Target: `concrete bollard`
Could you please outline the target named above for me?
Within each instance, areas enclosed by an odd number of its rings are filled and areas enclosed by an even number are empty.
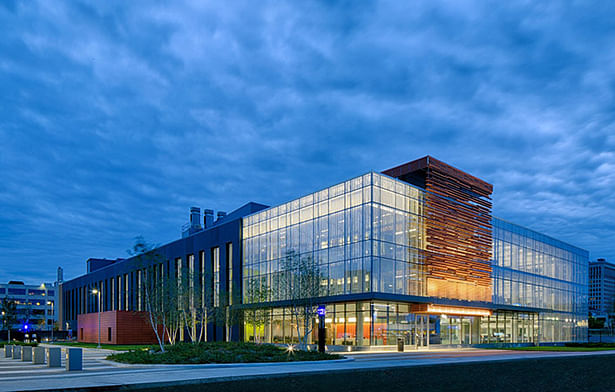
[[[17,345],[13,346],[12,354],[12,358],[15,359],[21,359],[21,346]]]
[[[13,346],[11,345],[5,345],[5,357],[8,358],[12,358],[12,350]]]
[[[34,347],[28,346],[23,346],[22,349],[22,356],[21,360],[25,362],[31,362],[32,360],[32,348]]]
[[[47,366],[50,367],[61,367],[61,348],[57,347],[51,347],[47,349]]]
[[[33,350],[32,363],[35,364],[44,364],[45,362],[45,348],[43,347],[34,347]]]
[[[82,348],[66,348],[66,371],[74,371],[83,370],[83,366],[82,359],[83,357],[82,352]]]

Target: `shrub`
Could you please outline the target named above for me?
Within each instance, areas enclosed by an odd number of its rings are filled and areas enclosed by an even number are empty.
[[[197,344],[189,343],[181,343],[165,346],[165,353],[158,350],[132,350],[128,352],[109,355],[107,359],[119,362],[137,364],[192,364],[227,363],[274,362],[308,361],[317,360],[326,360],[339,359],[338,355],[323,353],[312,351],[288,350],[273,345],[237,342],[202,342]]]
[[[34,347],[38,346],[38,342],[31,342],[29,343],[17,341],[13,341],[9,343],[7,342],[0,342],[0,348],[3,348],[6,344],[24,346],[29,346]]]

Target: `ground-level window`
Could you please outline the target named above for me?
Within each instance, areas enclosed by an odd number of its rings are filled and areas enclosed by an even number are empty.
[[[478,316],[414,313],[410,303],[360,302],[343,303],[328,304],[325,310],[326,345],[358,346],[384,346],[397,344],[398,339],[403,339],[406,345],[426,346],[435,345],[465,345],[511,343],[534,343],[538,341],[558,341],[548,340],[550,336],[539,336],[539,314],[532,313],[505,311],[495,311],[489,316]],[[247,315],[244,327],[244,340],[266,343],[275,343],[296,344],[303,333],[306,322],[290,308],[257,309]],[[307,343],[316,344],[318,335],[318,319],[316,317],[307,323],[309,330]],[[565,330],[572,325],[571,315],[567,321],[560,315],[558,320],[551,322],[554,330]],[[560,341],[572,340],[570,335],[566,337]]]

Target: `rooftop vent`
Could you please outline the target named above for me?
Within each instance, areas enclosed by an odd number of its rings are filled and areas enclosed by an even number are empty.
[[[204,228],[208,228],[212,226],[214,222],[214,211],[211,209],[205,209],[203,210],[204,220],[203,218],[204,224]]]
[[[190,210],[189,222],[182,226],[182,238],[185,238],[198,232],[202,230],[200,219],[200,207],[191,207]]]

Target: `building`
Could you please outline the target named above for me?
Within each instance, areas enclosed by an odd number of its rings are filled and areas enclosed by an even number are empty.
[[[515,344],[549,342],[583,341],[587,339],[588,252],[550,237],[491,216],[492,185],[429,156],[379,173],[371,172],[274,207],[251,203],[227,215],[221,214],[213,223],[213,212],[208,209],[201,229],[198,209],[191,210],[191,223],[184,228],[183,238],[160,248],[164,261],[156,266],[158,277],[181,276],[181,271],[195,271],[195,279],[204,283],[205,291],[212,294],[212,304],[267,308],[265,324],[253,328],[250,324],[230,326],[207,324],[207,340],[254,340],[277,343],[297,342],[297,323],[290,311],[291,300],[282,285],[283,265],[291,257],[318,265],[318,304],[325,308],[326,344],[333,346],[361,347],[394,345],[399,337],[416,346],[442,345]],[[63,284],[63,315],[71,328],[79,328],[78,319],[97,311],[96,299],[90,293],[92,288],[103,288],[102,311],[143,311],[139,267],[133,258],[112,263]],[[265,297],[255,301],[248,291],[254,286],[267,288]],[[108,330],[108,341],[113,341],[113,330]],[[309,340],[315,342],[315,329]]]
[[[98,340],[97,321],[92,320],[100,308],[102,315],[102,343],[128,344],[133,343],[155,343],[154,337],[142,313],[145,309],[142,285],[144,267],[151,267],[141,265],[138,259],[133,257],[125,260],[89,259],[87,263],[87,274],[62,284],[62,302],[61,325],[82,341],[94,342]],[[219,299],[221,292],[231,293],[231,298],[240,297],[241,277],[241,230],[242,218],[267,207],[257,203],[249,203],[228,214],[220,211],[214,221],[213,210],[204,210],[203,224],[200,223],[200,209],[191,208],[191,224],[183,229],[182,238],[156,249],[165,260],[155,266],[156,277],[177,277],[190,271],[195,273],[197,281],[201,281],[207,276],[212,278],[206,283],[206,289],[211,293],[216,286],[216,303]],[[207,340],[240,340],[240,325],[230,328],[212,323],[207,324]],[[191,235],[184,235],[186,230],[192,231]],[[140,336],[135,336],[134,331],[141,331]],[[93,294],[95,288],[99,294]]]
[[[57,320],[57,311],[56,306],[59,293],[57,284],[45,283],[38,285],[27,285],[23,282],[19,281],[11,281],[6,284],[0,284],[0,299],[15,302],[17,311],[15,322],[10,326],[11,330],[20,331],[26,333],[33,331],[51,331]],[[3,325],[2,330],[8,329],[6,325]]]
[[[610,315],[615,314],[615,265],[606,261],[604,258],[600,258],[593,262],[589,262],[589,310],[595,318],[600,318],[608,321]]]

